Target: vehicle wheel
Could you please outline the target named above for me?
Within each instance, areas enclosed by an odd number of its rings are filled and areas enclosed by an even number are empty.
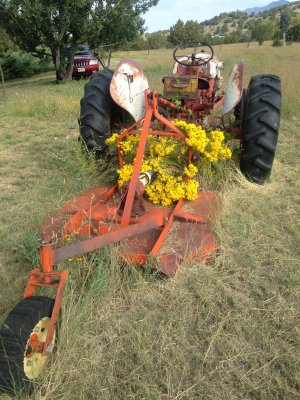
[[[39,377],[42,373],[48,357],[37,352],[33,352],[28,344],[30,338],[32,334],[36,334],[39,341],[45,341],[47,334],[54,303],[53,299],[47,297],[37,296],[33,296],[22,300],[9,314],[0,329],[0,391],[17,392],[21,392],[28,393],[32,387],[33,380]],[[52,342],[55,342],[55,334]]]
[[[93,74],[90,80],[85,86],[84,95],[81,101],[81,109],[79,121],[80,125],[80,139],[82,139],[88,149],[89,150],[94,151],[99,155],[105,153],[107,147],[105,144],[105,140],[112,135],[112,129],[120,129],[119,123],[128,121],[128,127],[132,120],[128,112],[127,112],[116,104],[111,97],[109,89],[113,75],[113,71],[106,69],[94,74]]]
[[[243,129],[243,138],[241,141],[241,146],[240,167],[243,174],[250,180],[256,183],[260,184],[264,183],[271,173],[277,142],[280,122],[281,100],[281,83],[279,77],[274,75],[259,75],[251,77],[247,92]]]

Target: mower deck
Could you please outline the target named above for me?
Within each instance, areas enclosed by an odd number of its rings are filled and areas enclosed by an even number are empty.
[[[123,197],[114,187],[110,189],[103,187],[96,187],[89,190],[66,205],[42,225],[43,237],[44,242],[58,243],[62,239],[67,239],[68,245],[61,247],[53,246],[55,264],[61,260],[88,253],[94,249],[104,247],[107,243],[120,242],[118,253],[125,262],[143,266],[148,262],[164,274],[170,277],[175,275],[178,266],[183,260],[197,257],[204,262],[215,249],[215,237],[212,231],[212,224],[218,212],[219,206],[218,196],[211,192],[200,192],[197,199],[189,202],[179,201],[176,206],[170,207],[156,206],[144,199],[143,204],[143,211],[139,211],[137,216],[131,215],[128,226],[122,227],[122,213],[119,208]],[[152,260],[155,255],[156,261]]]

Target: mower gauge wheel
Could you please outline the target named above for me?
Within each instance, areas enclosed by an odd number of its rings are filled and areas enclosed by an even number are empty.
[[[186,67],[192,67],[201,66],[207,64],[211,60],[212,60],[214,55],[214,51],[212,47],[208,44],[200,42],[182,42],[173,52],[173,59],[179,64]],[[180,49],[191,48],[192,46],[194,49],[194,53],[191,55],[184,54],[180,55],[178,53]],[[196,56],[202,53],[208,54],[208,58],[204,60],[202,57]],[[184,57],[188,59],[185,61],[181,61],[179,60]],[[204,48],[208,48],[208,52],[205,51]]]
[[[33,380],[39,377],[43,373],[47,359],[47,355],[42,354],[42,349],[36,350],[32,350],[34,339],[39,343],[45,342],[54,304],[54,300],[50,298],[41,296],[34,296],[21,300],[9,314],[0,329],[0,391],[9,392],[19,391],[27,394],[31,391]],[[53,344],[55,340],[55,334],[54,332]]]

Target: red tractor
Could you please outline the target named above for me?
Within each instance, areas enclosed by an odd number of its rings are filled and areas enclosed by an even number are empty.
[[[81,101],[80,136],[88,148],[103,155],[106,149],[105,139],[110,137],[114,129],[123,129],[117,140],[120,167],[124,166],[124,155],[120,149],[122,139],[135,136],[138,143],[130,178],[122,185],[94,187],[68,203],[41,225],[40,256],[41,265],[31,271],[22,300],[6,318],[0,330],[0,388],[7,390],[29,390],[33,382],[43,371],[48,355],[57,350],[56,335],[63,293],[68,277],[68,269],[58,269],[57,265],[66,260],[102,248],[108,244],[120,242],[118,252],[121,260],[130,264],[143,265],[148,262],[162,274],[169,277],[173,276],[182,260],[191,259],[205,262],[216,248],[216,241],[212,226],[219,207],[218,194],[211,192],[197,192],[193,201],[185,201],[182,197],[174,204],[166,206],[154,205],[143,195],[150,182],[155,179],[150,171],[142,171],[141,167],[148,142],[162,137],[185,145],[185,162],[189,167],[193,160],[193,151],[182,131],[175,125],[174,119],[205,126],[214,125],[230,132],[241,140],[240,166],[243,173],[254,182],[261,183],[269,177],[273,162],[279,127],[281,98],[279,77],[272,75],[260,75],[252,77],[247,90],[242,87],[243,63],[235,64],[228,80],[226,92],[220,92],[222,63],[216,59],[211,46],[199,43],[185,43],[181,48],[194,47],[192,54],[179,54],[180,48],[176,48],[173,54],[175,62],[173,74],[163,77],[164,91],[162,96],[149,91],[147,79],[138,65],[130,59],[125,59],[120,62],[115,71],[105,70],[93,75],[86,87],[84,96]],[[55,291],[54,299],[36,294],[36,288]],[[210,113],[223,104],[223,112],[221,117],[211,117]]]
[[[257,75],[252,77],[247,89],[243,88],[243,62],[235,64],[228,79],[225,93],[220,90],[222,83],[221,71],[224,63],[218,61],[214,54],[213,48],[208,44],[196,42],[184,42],[173,51],[174,62],[173,73],[163,78],[164,88],[163,95],[158,95],[157,99],[160,113],[169,120],[176,118],[199,124],[215,125],[229,132],[235,137],[241,140],[240,163],[241,170],[246,177],[256,183],[263,183],[270,175],[274,158],[280,122],[281,98],[281,84],[278,76],[267,74]],[[110,136],[113,131],[122,127],[128,127],[132,119],[137,120],[145,114],[144,90],[148,89],[148,83],[144,74],[132,59],[123,59],[114,71],[106,70],[94,75],[86,86],[84,96],[81,101],[80,130],[80,136],[89,149],[101,154],[106,150],[105,139]],[[218,117],[210,117],[210,113],[223,105],[223,113]],[[195,48],[191,54],[181,53],[182,49]],[[150,102],[152,95],[150,91],[148,95]]]

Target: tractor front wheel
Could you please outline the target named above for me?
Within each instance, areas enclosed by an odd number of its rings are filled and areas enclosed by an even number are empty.
[[[280,122],[281,100],[281,83],[279,77],[274,75],[258,75],[252,77],[249,84],[247,92],[243,124],[243,138],[241,141],[241,146],[240,167],[243,174],[250,180],[256,183],[260,184],[264,183],[271,173],[278,138],[278,134]]]
[[[54,300],[48,297],[36,296],[32,296],[21,301],[9,314],[5,320],[0,330],[0,391],[12,392],[14,393],[19,392],[28,393],[32,386],[33,380],[39,377],[43,371],[48,357],[40,352],[33,351],[30,345],[33,335],[40,342],[45,342],[52,312],[54,304]],[[55,334],[52,342],[55,342]]]

